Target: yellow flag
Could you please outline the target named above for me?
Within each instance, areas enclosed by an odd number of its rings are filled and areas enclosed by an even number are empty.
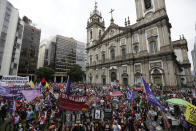
[[[187,106],[186,111],[186,121],[194,125],[196,125],[196,106],[193,105],[189,103]]]
[[[49,82],[46,82],[46,86],[49,90],[50,87],[48,83]]]
[[[33,88],[35,86],[32,80],[29,82],[30,87]]]

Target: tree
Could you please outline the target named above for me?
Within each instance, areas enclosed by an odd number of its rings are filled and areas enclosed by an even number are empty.
[[[44,78],[46,79],[46,81],[52,80],[53,76],[55,72],[52,68],[48,67],[39,67],[41,68],[37,69],[35,73],[36,73],[37,77],[41,79]]]
[[[30,24],[32,22],[27,16],[23,16],[22,20],[27,24]]]
[[[83,78],[85,74],[84,73],[79,65],[76,64],[71,67],[69,72],[68,73],[69,77],[70,75],[70,80],[73,82],[83,81]]]

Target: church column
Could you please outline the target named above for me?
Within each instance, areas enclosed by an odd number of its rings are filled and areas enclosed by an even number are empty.
[[[141,33],[142,32],[141,34],[142,38],[141,44],[143,47],[143,51],[147,51],[147,47],[146,40],[145,30],[142,29]]]
[[[117,80],[119,80],[119,84],[121,84],[121,80],[120,69],[121,69],[120,66],[117,66],[116,74],[117,76]]]
[[[142,74],[147,83],[151,82],[150,81],[149,70],[149,63],[148,62],[144,60],[142,63]]]
[[[166,21],[164,21],[163,31],[164,35],[165,44],[167,45],[171,44],[170,43],[169,36],[170,38],[169,34],[170,36],[168,29],[168,27],[166,25]]]
[[[169,86],[170,81],[169,76],[169,68],[167,59],[165,58],[163,61],[163,68],[165,77],[164,78],[165,86]]]
[[[106,68],[106,83],[109,84],[110,84],[110,79],[109,68]]]
[[[129,84],[132,88],[134,85],[134,66],[132,62],[129,66],[130,67],[129,74]]]
[[[164,40],[164,36],[163,32],[164,34],[163,29],[161,23],[159,23],[157,24],[158,28],[158,32],[160,41],[160,50],[162,46],[163,47],[165,44]]]
[[[106,44],[105,49],[106,49],[105,54],[105,58],[107,63],[109,60],[109,45]]]
[[[143,47],[144,49],[143,42],[142,36],[143,38],[142,30],[140,30],[138,31],[139,43],[139,51],[143,51],[144,50]]]

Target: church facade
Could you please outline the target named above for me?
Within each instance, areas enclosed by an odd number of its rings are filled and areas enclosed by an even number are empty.
[[[129,18],[126,20],[125,18],[125,26],[121,27],[116,25],[112,16],[111,21],[109,27],[105,29],[105,22],[100,13],[97,9],[97,5],[95,5],[95,8],[91,14],[87,24],[87,54],[86,73],[86,77],[87,83],[96,84],[101,84],[106,85],[117,80],[121,84],[130,85],[128,86],[133,87],[141,84],[142,82],[141,78],[143,77],[148,83],[152,83],[158,85],[163,85],[169,87],[186,87],[191,86],[191,70],[190,72],[191,65],[189,61],[187,52],[188,52],[187,42],[183,35],[178,41],[171,41],[171,34],[170,29],[172,27],[168,17],[165,5],[165,0],[135,0],[136,6],[137,22],[131,26]]]

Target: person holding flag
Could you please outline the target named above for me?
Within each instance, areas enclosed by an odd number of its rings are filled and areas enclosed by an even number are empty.
[[[71,88],[70,77],[68,76],[66,89],[66,94],[70,95],[71,93]]]
[[[163,106],[159,103],[151,91],[148,85],[144,79],[143,77],[142,80],[144,84],[146,94],[148,102],[152,105],[157,106],[160,108],[161,108],[162,111],[167,112]]]
[[[128,91],[127,89],[127,93],[125,94],[127,94],[127,98],[129,102],[133,101],[135,98],[135,93],[129,89]]]

